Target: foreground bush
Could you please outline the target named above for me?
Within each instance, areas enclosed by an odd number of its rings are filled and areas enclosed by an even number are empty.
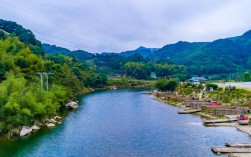
[[[53,116],[57,114],[57,110],[60,108],[61,104],[65,103],[68,99],[66,94],[67,92],[66,88],[58,85],[52,85],[48,92],[41,90],[39,84],[28,83],[24,77],[20,76],[17,77],[13,74],[8,74],[7,79],[0,84],[0,134],[5,134],[23,125],[31,125],[36,122],[40,122]]]
[[[175,79],[168,79],[170,80],[166,79],[161,79],[157,80],[154,86],[156,86],[154,87],[161,91],[173,91],[177,88],[178,84],[177,80]]]
[[[207,83],[206,86],[207,90],[209,90],[211,86],[212,89],[213,87],[213,91],[214,90],[218,89],[218,85],[216,84],[211,83]]]
[[[153,86],[151,81],[138,80],[125,78],[120,78],[116,79],[110,79],[107,81],[107,85],[110,86],[116,86],[118,88],[126,88],[141,87],[151,87]]]

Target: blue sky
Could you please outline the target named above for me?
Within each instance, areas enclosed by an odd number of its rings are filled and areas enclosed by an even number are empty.
[[[179,41],[212,41],[219,38],[224,38],[243,34],[246,31],[251,29],[251,16],[250,11],[251,5],[251,1],[247,0],[205,0],[201,1],[197,0],[120,0],[73,0],[75,1],[64,0],[0,0],[1,7],[0,14],[0,18],[14,21],[33,31],[37,38],[43,42],[53,44],[71,49],[81,49],[93,52],[116,52],[135,49],[140,46],[153,47],[159,47]]]

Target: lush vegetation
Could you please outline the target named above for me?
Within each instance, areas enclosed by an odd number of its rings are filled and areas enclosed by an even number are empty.
[[[82,50],[71,51],[68,49],[60,47],[55,46],[55,45],[44,44],[42,45],[45,52],[50,54],[53,55],[63,54],[80,60],[83,61],[88,60],[94,58],[95,55]]]
[[[157,80],[154,86],[156,86],[154,87],[161,91],[168,91],[172,92],[176,90],[174,89],[176,89],[178,85],[178,81],[175,79],[161,79]]]
[[[251,107],[251,101],[250,103],[251,95],[251,91],[244,89],[239,89],[233,86],[227,86],[223,88],[219,88],[218,85],[211,83],[202,84],[198,85],[194,85],[189,83],[187,84],[180,85],[176,88],[176,92],[180,95],[184,96],[188,96],[198,98],[202,93],[202,99],[206,100],[219,101],[219,102],[227,104],[233,107]],[[215,90],[211,91],[210,91],[209,87],[211,87]]]
[[[142,57],[146,58],[150,55],[154,53],[152,52],[155,52],[159,49],[157,48],[148,48],[141,46],[135,50],[127,51],[119,53],[121,54],[119,55],[127,57],[132,56],[136,54],[140,54]]]
[[[244,105],[247,100],[251,99],[251,92],[247,90],[243,89],[233,88],[232,87],[230,91],[228,86],[223,90],[216,90],[209,92],[208,91],[209,98],[215,101],[219,101],[224,103],[228,103],[232,105],[239,106],[240,106]]]
[[[113,79],[109,79],[107,82],[107,85],[110,86],[115,86],[117,88],[132,88],[147,87],[153,87],[153,83],[152,81],[140,80],[125,78],[117,78]]]
[[[57,112],[61,105],[66,102],[67,94],[67,89],[62,86],[57,85],[53,84],[48,92],[41,90],[39,85],[35,83],[30,83],[22,76],[17,76],[12,72],[7,74],[6,80],[3,81],[0,85],[0,134],[4,134],[9,133],[10,136],[13,131],[23,125],[32,125],[37,123],[42,122],[51,117],[57,115]]]
[[[239,46],[229,39],[225,39],[223,40],[217,40],[211,43],[199,43],[179,42],[175,44],[169,45],[166,46],[154,53],[152,57],[155,57],[156,60],[162,59],[167,60],[174,63],[184,65],[187,67],[188,72],[192,74],[203,75],[208,75],[226,73],[231,73],[239,71],[242,68],[247,68],[244,64],[243,60],[246,56],[239,55],[241,50]]]
[[[161,91],[177,91],[177,94],[195,96],[199,93],[212,87],[214,91],[207,92],[206,98],[227,103],[243,102],[249,100],[251,96],[250,92],[246,90],[231,88],[222,89],[213,84],[209,83],[204,86],[201,85],[197,86],[189,83],[178,86],[178,81],[184,81],[193,74],[211,76],[216,74],[219,79],[223,78],[223,74],[236,73],[235,79],[246,81],[251,81],[251,76],[247,69],[251,68],[251,30],[239,37],[217,40],[213,42],[190,43],[186,42],[179,42],[175,44],[167,45],[160,49],[150,49],[142,47],[135,50],[121,53],[108,53],[94,54],[81,50],[73,51],[53,45],[43,44],[37,40],[32,32],[13,22],[0,20],[0,134],[12,133],[17,128],[23,125],[30,125],[42,122],[55,115],[63,104],[79,95],[87,92],[91,90],[90,88],[103,88],[107,86],[116,86],[117,88],[140,87],[152,86],[155,79],[151,74],[156,75],[158,79],[154,86]],[[40,88],[40,78],[37,72],[50,72],[49,79],[50,86],[48,92]],[[240,71],[245,73],[238,74]]]
[[[173,44],[169,44],[159,49],[155,49],[154,51],[149,51],[152,49],[144,49],[140,51],[138,49],[131,51],[121,53],[121,55],[128,56],[132,55],[138,52],[139,53],[146,58],[152,61],[162,61],[176,64],[180,65],[184,65],[187,69],[187,73],[194,75],[206,75],[210,76],[215,75],[216,79],[227,78],[231,73],[231,75],[241,71],[242,72],[251,68],[251,30],[241,35],[236,37],[216,40],[212,42],[192,42],[194,43],[180,41],[180,42]]]
[[[43,50],[41,42],[35,38],[34,34],[29,30],[24,28],[16,23],[11,21],[7,21],[0,19],[0,29],[6,32],[10,33],[11,36],[17,36],[21,42],[25,43],[33,53],[40,54],[44,53],[43,52]],[[1,32],[0,34],[2,35],[5,33]]]
[[[155,72],[158,77],[172,77],[178,74],[184,74],[185,72],[185,67],[183,66],[171,64],[164,63],[154,64],[151,62],[127,62],[124,67],[127,76],[129,76],[138,79],[150,79],[150,74],[151,72]]]
[[[152,78],[150,76],[151,72],[155,72],[158,77],[172,77],[175,75],[186,74],[186,68],[183,66],[161,61],[155,62],[143,57],[139,52],[143,52],[147,51],[152,53],[158,49],[151,50],[144,48],[140,48],[136,51],[131,54],[133,55],[126,55],[130,52],[125,52],[122,54],[110,53],[106,53],[98,54],[94,55],[86,52],[78,51],[70,51],[70,50],[46,44],[44,44],[45,52],[52,55],[65,54],[69,56],[72,56],[90,67],[96,71],[100,73],[104,73],[108,75],[119,75],[120,77],[124,76],[133,78],[137,79],[148,80]]]
[[[69,53],[69,50],[48,45],[43,45],[47,53],[52,53],[52,54],[65,52],[67,55],[76,56],[83,62],[87,63],[91,63],[96,70],[101,71],[107,74],[115,74],[124,75],[125,67],[128,71],[129,62],[141,62],[136,65],[138,68],[142,67],[142,63],[146,63],[147,70],[142,72],[149,74],[149,69],[157,73],[157,77],[163,77],[163,73],[159,71],[155,68],[147,66],[149,65],[153,66],[157,63],[164,63],[168,65],[181,65],[186,68],[187,75],[202,75],[210,77],[213,79],[233,79],[228,77],[230,76],[236,78],[237,73],[248,71],[251,67],[251,30],[242,35],[237,37],[216,40],[212,42],[197,42],[193,43],[185,42],[180,42],[167,45],[159,49],[153,49],[141,47],[135,50],[118,53],[105,53],[93,55],[93,54],[83,51],[74,53]],[[134,74],[130,75],[127,70],[127,75],[131,77],[147,79],[146,74],[141,74],[144,76],[139,76]],[[176,70],[183,74],[183,67],[180,72],[178,67]],[[157,67],[162,69],[163,67]],[[251,80],[249,76],[248,80]],[[165,68],[165,70],[169,68]]]
[[[215,90],[218,89],[218,85],[216,84],[210,83],[206,83],[206,89],[209,90],[210,90],[211,87],[214,91]]]
[[[177,87],[177,92],[179,95],[186,96],[190,96],[194,97],[197,93],[202,92],[200,91],[204,88],[203,87],[202,85],[195,85],[191,83],[185,83],[187,84],[182,84]]]
[[[78,95],[87,92],[92,88],[104,88],[107,84],[107,78],[105,74],[95,72],[85,64],[77,61],[77,59],[61,54],[51,56],[40,53],[39,44],[32,33],[15,23],[6,21],[0,21],[0,103],[0,134],[6,134],[11,135],[21,128],[19,126],[36,124],[44,121],[56,115],[61,106],[73,99]],[[49,89],[47,92],[44,83],[41,89],[39,72],[50,72],[49,79]]]
[[[1,30],[0,43],[0,80],[2,80],[5,73],[11,70],[15,73],[24,73],[26,78],[27,78],[31,79],[34,74],[39,71],[44,71],[45,69],[44,65],[44,61],[35,54],[31,52],[31,50],[23,43],[16,37],[11,37],[13,36],[8,35],[2,31]]]
[[[238,37],[216,40],[212,42],[188,43],[190,42],[179,42],[175,44],[167,45],[162,48],[148,57],[153,58],[157,60],[163,60],[161,59],[169,60],[177,64],[185,65],[187,68],[189,73],[200,75],[208,75],[226,73],[232,73],[240,71],[244,69],[250,69],[251,48],[250,50],[251,44],[251,31],[249,31]]]

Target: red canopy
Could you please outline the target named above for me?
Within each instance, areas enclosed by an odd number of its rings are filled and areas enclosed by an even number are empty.
[[[208,105],[211,106],[218,106],[222,104],[218,102],[217,102],[209,102]]]

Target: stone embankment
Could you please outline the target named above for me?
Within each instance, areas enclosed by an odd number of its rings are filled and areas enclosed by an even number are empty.
[[[25,136],[31,133],[40,129],[40,128],[45,126],[51,128],[56,126],[56,124],[61,124],[62,120],[62,117],[58,116],[56,116],[52,118],[47,120],[46,121],[43,125],[43,123],[40,123],[36,125],[30,126],[32,127],[28,126],[23,126],[20,131],[19,134],[20,137]],[[78,106],[77,102],[71,101],[69,102],[64,106],[67,108],[75,109],[79,107]]]

